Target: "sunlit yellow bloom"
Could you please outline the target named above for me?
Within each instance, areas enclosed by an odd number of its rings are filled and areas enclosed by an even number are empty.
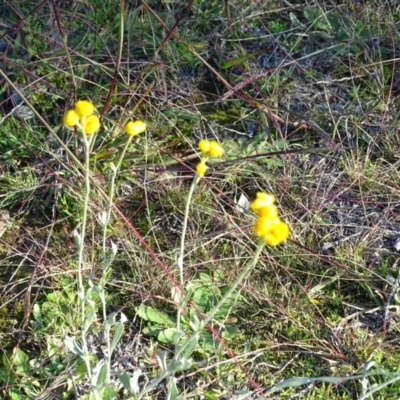
[[[256,212],[258,212],[261,208],[265,207],[268,207],[274,204],[275,200],[275,196],[274,195],[261,192],[257,192],[256,199],[251,202],[251,209]]]
[[[66,111],[63,117],[63,121],[64,125],[68,127],[72,127],[76,125],[79,121],[79,116],[75,110],[71,109]]]
[[[289,236],[289,229],[288,225],[284,222],[283,221],[279,221],[277,224],[273,224],[272,232],[276,238],[282,241],[286,240]]]
[[[270,231],[264,238],[266,244],[272,246],[277,246],[289,237],[289,228],[288,226],[285,222],[281,221],[277,222],[279,223],[273,224],[271,231]]]
[[[198,146],[200,150],[201,151],[205,154],[207,154],[209,152],[210,148],[210,141],[204,139],[199,141]]]
[[[126,124],[124,128],[126,133],[132,136],[135,136],[145,132],[146,128],[146,123],[140,120],[136,120],[138,121],[131,121]]]
[[[251,203],[251,209],[257,213],[258,217],[254,224],[254,233],[269,246],[277,246],[289,237],[289,226],[278,217],[278,208],[274,205],[275,199],[274,195],[261,192],[258,192],[255,199]]]
[[[253,227],[255,235],[258,237],[263,237],[270,233],[272,229],[273,224],[271,219],[266,217],[259,217],[255,222],[254,227]]]
[[[93,114],[95,109],[93,104],[90,102],[86,100],[80,100],[75,103],[75,110],[77,114],[81,117],[89,116]]]
[[[222,146],[217,142],[216,141],[212,141],[211,140],[209,149],[207,153],[210,157],[220,157],[224,154],[224,150]]]
[[[201,162],[196,165],[196,171],[199,177],[203,177],[205,174],[208,168],[208,167],[205,162],[206,161],[199,161]]]
[[[90,115],[86,117],[85,122],[83,127],[85,134],[90,135],[96,132],[100,127],[100,120],[98,116],[94,115]]]
[[[219,143],[215,141],[211,141],[204,139],[199,141],[198,146],[199,148],[202,152],[205,157],[220,157],[224,154],[224,150],[222,146]]]
[[[276,206],[275,205],[272,205],[268,206],[264,206],[257,209],[258,216],[261,217],[265,217],[273,219],[277,217],[278,217],[278,210]]]
[[[267,234],[264,238],[266,244],[270,246],[276,246],[280,244],[282,242],[272,234]]]

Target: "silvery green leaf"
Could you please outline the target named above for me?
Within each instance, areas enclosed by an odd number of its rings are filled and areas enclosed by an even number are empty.
[[[194,332],[196,332],[201,329],[201,322],[196,314],[194,314],[191,318],[189,322],[189,324],[191,328]]]
[[[114,257],[115,257],[115,254],[116,256],[118,250],[118,246],[112,241],[111,242],[111,246]]]
[[[81,236],[78,232],[76,228],[73,232],[73,236],[75,243],[76,246],[79,252],[80,248],[81,250],[82,242]]]
[[[199,334],[196,334],[187,339],[190,341],[188,342],[187,347],[185,342],[185,348],[183,352],[183,357],[185,358],[189,358],[197,347],[198,347]]]
[[[163,350],[159,350],[157,353],[156,357],[159,365],[161,367],[162,371],[166,371],[168,369],[167,360],[167,352]]]
[[[391,274],[387,274],[385,277],[386,280],[391,284],[395,284],[396,280]]]
[[[124,329],[123,323],[119,323],[114,333],[112,342],[110,346],[110,349],[111,353],[113,352],[121,337]]]
[[[174,343],[174,335],[176,334],[177,330],[176,328],[167,328],[160,331],[159,332],[157,336],[157,338],[160,342],[170,344],[170,343]]]
[[[177,372],[189,369],[192,365],[193,364],[193,360],[189,358],[185,358],[183,357],[178,360],[174,359],[173,359],[168,367],[169,371],[172,372]]]
[[[247,391],[243,390],[244,391],[240,391],[236,398],[238,400],[244,400],[249,398],[249,397],[252,393],[251,391]],[[261,397],[256,400],[260,400],[263,398]]]
[[[98,221],[103,227],[106,226],[107,222],[107,213],[104,211],[103,211],[99,213],[98,212],[97,217]]]
[[[74,354],[83,357],[83,351],[76,339],[67,335],[64,339],[64,343],[68,350],[72,352]]]
[[[365,396],[365,395],[367,392],[371,385],[371,383],[367,376],[364,376],[361,380],[361,388],[362,388],[361,392],[361,396]],[[372,361],[370,361],[366,363],[363,368],[363,373],[367,373],[369,369],[371,369],[375,364],[376,366],[376,362]]]
[[[173,332],[172,339],[176,346],[178,346],[180,340],[185,334],[184,332],[180,331],[178,331],[174,328],[171,329],[175,330],[177,331]]]
[[[33,111],[27,106],[21,103],[21,104],[16,107],[12,110],[12,115],[17,118],[23,121],[31,119],[35,117],[35,115]]]
[[[112,326],[117,323],[116,318],[117,315],[114,311],[113,313],[109,314],[106,321],[106,325],[108,326]]]
[[[176,378],[172,377],[169,377],[167,380],[167,400],[178,400],[180,399],[178,389],[176,385]]]
[[[92,387],[98,390],[100,390],[108,383],[109,379],[109,371],[107,362],[102,364],[97,364],[92,370],[93,375],[92,376]]]
[[[86,333],[89,329],[95,318],[96,314],[93,301],[87,304],[89,304],[89,305],[85,318],[85,320],[83,326],[83,331]]]
[[[143,370],[139,369],[133,372],[132,378],[130,378],[126,371],[119,371],[118,370],[117,375],[125,389],[131,394],[135,394],[134,395],[138,394],[140,390],[139,385],[139,379],[142,375],[142,371]]]
[[[289,14],[290,20],[292,24],[292,28],[298,27],[302,27],[304,26],[295,15],[294,13],[290,12]]]

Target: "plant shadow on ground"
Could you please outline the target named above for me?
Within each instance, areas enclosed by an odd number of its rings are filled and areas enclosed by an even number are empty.
[[[62,335],[79,329],[75,305],[76,253],[71,232],[80,222],[84,186],[80,170],[38,120],[19,94],[23,94],[81,161],[83,156],[76,135],[60,126],[63,113],[76,98],[90,98],[102,113],[104,128],[94,145],[91,160],[95,182],[105,188],[109,177],[109,163],[115,161],[126,142],[109,131],[115,119],[121,125],[131,111],[150,124],[146,138],[135,140],[128,150],[117,184],[116,203],[128,220],[113,216],[108,234],[120,248],[109,284],[109,310],[123,310],[131,321],[114,363],[120,367],[122,358],[146,370],[150,378],[158,369],[154,356],[160,346],[172,350],[169,342],[159,334],[176,314],[172,282],[138,242],[125,222],[131,222],[174,276],[185,202],[197,157],[195,146],[199,138],[215,138],[224,144],[227,158],[212,165],[211,171],[194,194],[186,244],[185,281],[193,281],[199,289],[193,303],[207,310],[236,277],[256,249],[251,230],[252,216],[242,202],[260,190],[275,193],[281,214],[291,226],[291,239],[282,247],[266,250],[231,306],[217,321],[224,340],[236,356],[225,353],[216,338],[205,343],[196,353],[195,367],[179,376],[178,385],[188,398],[231,399],[250,386],[248,375],[264,390],[289,377],[344,376],[362,374],[365,367],[378,371],[400,372],[399,345],[398,253],[400,246],[398,103],[399,14],[385,2],[336,4],[329,2],[244,1],[140,2],[126,1],[124,40],[116,85],[109,96],[118,50],[118,14],[113,1],[94,1],[52,5],[48,2],[18,1],[1,5],[0,58],[5,72],[15,87],[0,78],[0,158],[0,208],[9,211],[12,219],[0,240],[2,261],[0,322],[3,353],[0,374],[2,396],[6,398],[69,398],[86,390],[81,364],[70,368],[63,353]],[[385,382],[385,376],[371,376],[362,381],[349,381],[336,385],[314,382],[280,391],[279,398],[358,398],[366,387]],[[98,275],[96,214],[106,206],[99,191],[94,190],[86,260],[94,276]],[[398,380],[375,394],[377,399],[397,399],[400,389]],[[99,334],[93,331],[93,353],[101,358]],[[71,373],[82,378],[82,385],[74,389],[67,383]],[[141,305],[160,313],[152,318],[138,309]],[[152,398],[165,398],[162,385]]]

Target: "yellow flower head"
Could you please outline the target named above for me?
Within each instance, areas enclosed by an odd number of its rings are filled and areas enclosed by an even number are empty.
[[[85,133],[85,134],[90,135],[96,132],[100,127],[100,120],[98,116],[94,115],[90,115],[86,117],[83,128]]]
[[[205,162],[206,161],[199,161],[201,162],[196,165],[196,171],[199,177],[203,177],[205,174],[208,168],[208,167]]]
[[[272,234],[268,234],[264,237],[265,243],[265,244],[270,245],[268,246],[274,247],[280,244],[282,242]]]
[[[261,192],[257,192],[256,199],[252,201],[251,205],[251,209],[256,212],[260,212],[258,211],[265,207],[270,207],[274,204],[275,200],[275,196],[274,195]]]
[[[255,221],[254,228],[254,232],[257,237],[264,237],[271,232],[273,224],[273,222],[271,218],[265,217],[260,217]]]
[[[224,154],[224,150],[222,146],[217,142],[215,141],[211,141],[210,143],[210,147],[208,153],[209,156],[212,157],[220,157]]]
[[[220,157],[224,154],[224,150],[223,147],[218,143],[219,142],[206,140],[204,139],[205,140],[200,140],[198,144],[199,149],[200,149],[205,157]]]
[[[75,110],[77,114],[81,117],[89,116],[93,114],[95,109],[93,104],[90,102],[86,100],[80,100],[75,103]]]
[[[253,226],[255,235],[264,241],[268,246],[277,246],[289,237],[289,228],[287,224],[279,219],[277,207],[274,205],[275,199],[274,195],[261,192],[258,192],[255,199],[251,203],[251,209],[257,213],[258,217]]]
[[[124,128],[126,133],[132,136],[135,136],[145,132],[146,128],[146,123],[140,120],[136,120],[138,121],[131,121],[126,124]]]
[[[273,224],[271,231],[267,235],[266,234],[264,239],[266,244],[272,246],[276,246],[287,239],[289,236],[289,229],[288,225],[284,222],[280,220],[278,222]]]
[[[201,151],[205,154],[207,154],[209,152],[210,148],[210,141],[204,139],[199,141],[198,146],[200,150]]]
[[[283,221],[279,221],[279,222],[273,225],[273,226],[272,232],[276,238],[282,241],[286,240],[289,236],[289,229],[288,225],[284,222]]]
[[[71,109],[66,111],[63,117],[63,121],[64,125],[68,127],[72,127],[76,125],[79,121],[79,117],[80,118],[76,111],[73,109]]]
[[[270,205],[272,206],[265,206],[258,209],[257,212],[259,217],[266,217],[272,219],[274,219],[278,217],[278,210],[276,206],[274,205]]]

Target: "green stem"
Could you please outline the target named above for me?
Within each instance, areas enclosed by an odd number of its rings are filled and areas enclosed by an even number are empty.
[[[117,165],[112,168],[112,172],[110,184],[109,189],[109,200],[106,217],[105,223],[103,229],[103,256],[105,259],[106,253],[106,244],[107,228],[111,215],[115,190],[115,180],[127,150],[131,142],[132,142],[133,136],[129,134],[129,137],[118,160]]]
[[[78,297],[81,304],[82,333],[82,347],[85,361],[89,377],[91,377],[91,372],[90,363],[88,357],[88,352],[86,338],[86,330],[84,329],[86,316],[85,309],[85,289],[83,283],[83,260],[84,244],[86,233],[87,219],[90,194],[90,167],[89,162],[90,158],[89,143],[85,133],[82,131],[83,140],[85,148],[85,190],[82,227],[81,227],[79,248],[78,257]]]
[[[187,230],[187,225],[188,219],[191,200],[195,189],[199,182],[201,178],[198,174],[196,174],[189,191],[186,203],[185,210],[180,247],[179,254],[177,262],[178,264],[179,274],[180,292],[181,290],[180,300],[178,308],[177,319],[177,331],[180,332],[180,323],[182,310],[184,306],[183,302],[184,296],[183,297],[184,287],[183,262],[184,258],[184,254],[185,238]]]
[[[101,283],[99,287],[101,291],[100,296],[102,307],[103,318],[105,322],[107,319],[106,300],[105,296],[106,274],[106,267],[108,264],[107,257],[106,248],[107,229],[108,225],[111,215],[115,190],[115,180],[123,160],[126,152],[132,140],[133,136],[129,136],[129,137],[126,143],[118,161],[117,165],[112,167],[112,172],[111,179],[109,187],[109,202],[107,208],[105,221],[102,221],[104,225],[103,226],[102,251],[103,263],[103,270]],[[106,377],[106,384],[110,383],[111,359],[111,351],[110,330],[108,326],[107,326],[104,332],[105,334],[105,341],[107,348],[107,357],[108,373]]]

